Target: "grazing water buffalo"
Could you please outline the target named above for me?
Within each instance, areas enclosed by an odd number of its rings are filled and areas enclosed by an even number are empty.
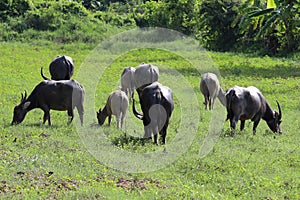
[[[135,81],[135,87],[139,95],[140,95],[142,89],[146,86],[156,81],[158,81],[159,73],[159,71],[157,67],[153,65],[149,64],[145,64],[143,63],[136,68],[134,77]]]
[[[253,129],[253,135],[255,135],[257,126],[261,118],[266,121],[270,129],[274,132],[281,133],[280,126],[282,115],[280,105],[278,101],[277,102],[279,113],[277,111],[273,111],[260,91],[255,87],[251,86],[246,88],[237,86],[229,89],[226,94],[227,104],[227,120],[230,119],[230,125],[234,133],[237,121],[239,120],[241,121],[240,130],[244,130],[245,120],[250,119],[254,122]]]
[[[216,97],[217,98],[218,96],[218,98],[223,105],[226,106],[226,100],[225,93],[220,86],[219,81],[216,75],[208,72],[202,75],[200,83],[200,90],[203,95],[205,99],[204,106],[205,104],[205,108],[207,111],[208,105],[210,110],[213,110]]]
[[[105,106],[102,111],[101,107],[97,113],[97,117],[99,125],[103,125],[103,122],[104,124],[106,118],[108,117],[108,122],[110,126],[111,120],[111,116],[114,115],[115,115],[118,129],[119,128],[122,128],[124,123],[127,110],[128,106],[128,98],[125,92],[121,91],[115,91],[110,94],[108,98]]]
[[[133,94],[135,89],[135,82],[134,80],[135,68],[131,67],[128,67],[124,69],[121,75],[121,90],[125,92],[128,97],[133,98]]]
[[[162,143],[165,144],[165,140],[167,133],[167,129],[169,124],[169,120],[171,116],[174,106],[172,91],[169,87],[164,86],[157,82],[154,82],[144,88],[141,92],[139,97],[142,111],[142,113],[138,112],[135,107],[135,102],[133,98],[133,112],[135,116],[143,121],[145,135],[143,136],[146,138],[151,138],[152,133],[154,136],[154,143],[157,144],[157,136],[159,132],[162,137]]]
[[[68,56],[58,56],[50,63],[49,70],[51,75],[51,79],[54,80],[70,80],[74,72],[74,66],[72,58]],[[46,80],[50,80],[50,79],[43,75],[42,70],[41,68],[41,73],[42,77]]]
[[[49,80],[44,80],[36,86],[27,99],[26,90],[24,97],[22,93],[21,101],[19,105],[15,106],[14,111],[12,125],[21,123],[24,119],[27,113],[28,112],[33,109],[38,108],[42,109],[44,111],[43,124],[48,120],[49,127],[51,126],[50,113],[50,109],[54,110],[63,111],[68,111],[69,123],[73,120],[74,115],[72,110],[76,107],[81,121],[81,125],[83,125],[83,119],[84,109],[83,105],[84,101],[84,89],[77,81],[73,80],[63,80],[59,81]]]

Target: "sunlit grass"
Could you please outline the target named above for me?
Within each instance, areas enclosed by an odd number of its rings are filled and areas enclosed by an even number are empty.
[[[75,65],[75,76],[91,48],[77,47],[73,44],[66,47],[52,43],[42,44],[2,43],[0,50],[0,97],[0,198],[13,199],[60,198],[75,199],[97,198],[102,199],[237,199],[299,199],[300,169],[299,133],[300,125],[299,115],[300,111],[300,70],[299,61],[294,58],[262,58],[243,54],[221,53],[209,53],[221,73],[223,90],[236,85],[245,86],[254,85],[262,91],[272,108],[276,109],[276,99],[281,103],[283,114],[282,135],[273,134],[269,131],[265,122],[261,121],[258,127],[256,136],[252,136],[252,123],[246,122],[245,130],[232,137],[228,137],[229,122],[224,122],[224,129],[212,151],[205,158],[200,159],[198,153],[209,128],[210,112],[204,110],[203,98],[199,90],[200,72],[194,70],[186,60],[167,51],[150,49],[132,51],[115,60],[100,79],[96,91],[95,110],[103,107],[110,92],[118,88],[118,79],[124,67],[137,66],[142,62],[169,67],[178,71],[187,79],[194,90],[200,107],[200,117],[199,128],[191,145],[186,152],[173,163],[158,171],[147,173],[125,173],[107,167],[93,157],[82,143],[74,125],[67,126],[67,112],[51,111],[53,126],[41,125],[43,113],[40,109],[29,112],[23,123],[17,126],[10,126],[14,104],[18,104],[24,89],[29,93],[42,79],[40,75],[40,67],[44,67],[46,73],[51,60],[58,55],[68,55],[73,57]],[[135,124],[122,130],[117,130],[114,117],[110,128],[105,121],[103,129],[111,144],[122,150],[133,152],[151,152],[161,148],[139,138],[143,134],[142,122],[133,117],[130,104],[128,115]],[[177,94],[175,93],[175,110],[171,119],[167,142],[171,143],[175,136],[180,122],[180,116],[184,110],[179,110],[181,105],[176,99]],[[94,121],[85,122],[87,126],[96,126],[96,113]],[[162,70],[161,74],[169,72]],[[77,111],[74,118],[78,118]],[[135,133],[139,137],[132,137]],[[217,107],[221,106],[217,101]]]

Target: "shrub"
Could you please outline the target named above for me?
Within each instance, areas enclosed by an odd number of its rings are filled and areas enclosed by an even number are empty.
[[[234,20],[237,16],[240,3],[234,0],[229,0],[219,1],[215,0],[213,1],[205,1],[200,5],[198,13],[196,19],[197,23],[196,24],[196,36],[201,42],[204,46],[212,50],[223,51],[231,50],[235,45],[239,37],[239,31],[237,27],[233,28],[231,25]]]

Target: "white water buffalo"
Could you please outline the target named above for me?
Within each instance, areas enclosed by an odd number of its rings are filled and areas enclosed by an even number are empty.
[[[270,129],[274,132],[281,133],[280,126],[282,115],[280,105],[278,101],[277,102],[279,113],[277,111],[273,111],[260,91],[255,87],[251,86],[246,88],[237,86],[229,89],[226,94],[227,106],[227,120],[230,119],[230,125],[232,129],[233,133],[234,133],[238,119],[241,121],[240,130],[244,130],[245,120],[250,119],[254,122],[253,129],[253,136],[256,132],[256,127],[258,126],[260,119],[265,120]]]
[[[135,87],[139,95],[140,95],[141,90],[146,86],[156,81],[158,81],[159,75],[159,71],[157,67],[151,64],[147,64],[143,63],[136,68],[134,77],[135,81]]]
[[[80,117],[81,125],[83,125],[83,119],[84,109],[83,105],[84,101],[84,89],[77,81],[73,80],[63,80],[59,81],[49,80],[44,80],[36,86],[27,99],[26,90],[24,97],[22,93],[22,100],[19,105],[15,106],[14,111],[12,125],[21,123],[24,119],[27,113],[28,112],[33,109],[38,108],[42,109],[44,111],[43,124],[48,120],[49,127],[51,126],[50,113],[50,109],[54,110],[63,111],[68,111],[68,116],[70,117],[69,124],[73,119],[74,115],[72,110],[76,107]]]
[[[135,68],[131,67],[128,67],[124,69],[121,75],[121,90],[125,92],[128,97],[132,98],[135,88],[134,73],[135,75]]]
[[[133,112],[135,116],[143,121],[145,135],[143,136],[150,139],[153,133],[154,139],[154,143],[157,144],[157,136],[159,132],[162,137],[162,142],[164,145],[167,133],[167,129],[169,124],[169,120],[171,116],[174,106],[172,91],[169,87],[164,86],[157,82],[154,82],[144,88],[141,92],[139,97],[142,111],[142,113],[138,112],[135,107],[135,102],[133,98]]]
[[[200,83],[200,90],[203,95],[205,99],[204,105],[206,110],[208,109],[208,105],[210,110],[213,110],[215,102],[215,100],[218,96],[218,98],[223,105],[226,106],[226,102],[225,93],[220,86],[219,80],[215,74],[209,72],[202,75]]]
[[[128,107],[128,98],[125,92],[121,91],[115,91],[110,94],[107,100],[105,107],[102,110],[101,107],[97,113],[97,117],[99,125],[103,125],[103,124],[108,116],[108,123],[110,126],[111,120],[111,116],[115,114],[117,126],[118,128],[122,128],[124,124],[126,114]]]
[[[51,79],[54,80],[70,80],[74,72],[74,67],[73,60],[71,57],[67,56],[58,56],[50,63],[49,68],[49,70],[51,75]],[[46,80],[51,80],[42,74],[42,67],[41,69],[41,73],[42,77]]]

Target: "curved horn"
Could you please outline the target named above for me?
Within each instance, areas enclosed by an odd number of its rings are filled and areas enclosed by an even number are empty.
[[[282,114],[280,105],[278,101],[276,100],[279,112],[279,114],[278,118],[281,119],[282,118]]]
[[[143,114],[138,112],[135,107],[135,99],[133,99],[133,108],[132,106],[133,112],[134,114],[137,118],[142,120],[143,118]]]
[[[24,96],[22,92],[21,94],[21,103],[22,103],[26,100],[27,96],[27,93],[25,89],[24,92]]]
[[[20,100],[21,104],[24,100],[24,96],[22,92],[21,95],[21,102]]]
[[[27,92],[28,91],[24,90],[25,95],[24,96],[24,100],[26,100],[27,96]]]

